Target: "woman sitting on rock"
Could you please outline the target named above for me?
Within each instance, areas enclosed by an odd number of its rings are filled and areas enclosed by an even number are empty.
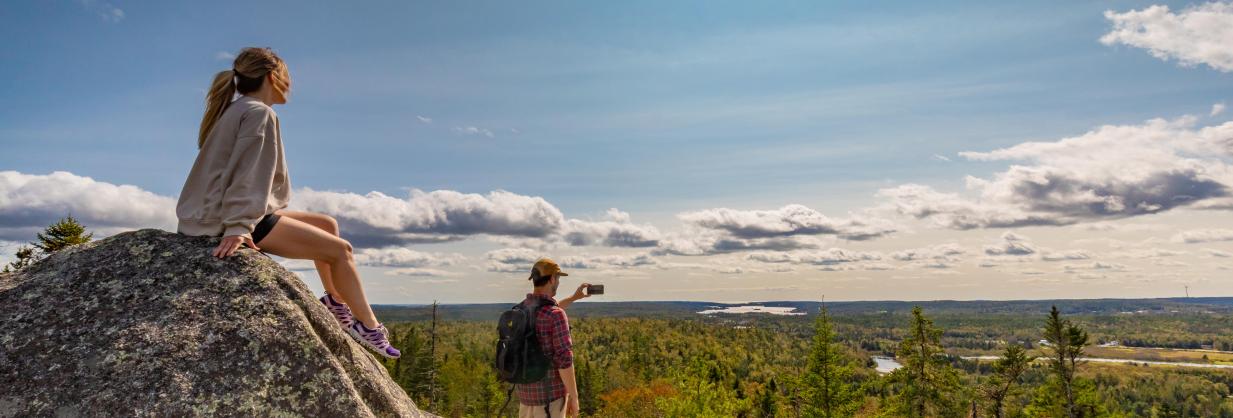
[[[397,358],[401,353],[387,341],[388,331],[377,320],[363,292],[349,242],[339,237],[337,220],[323,214],[287,210],[291,190],[277,116],[271,105],[286,103],[291,84],[287,64],[269,48],[246,48],[234,59],[233,68],[217,73],[207,97],[207,108],[201,124],[198,141],[199,153],[180,194],[177,206],[178,232],[189,235],[224,236],[211,255],[221,258],[232,256],[242,245],[286,258],[313,260],[326,291],[321,300],[354,339],[386,358]],[[233,101],[236,92],[242,95]]]

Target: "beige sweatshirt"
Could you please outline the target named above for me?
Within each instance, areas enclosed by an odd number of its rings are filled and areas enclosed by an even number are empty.
[[[180,193],[176,211],[179,220],[177,232],[189,235],[229,236],[236,235],[251,237],[251,232],[263,216],[286,207],[290,198],[290,186],[277,116],[273,109],[260,100],[250,96],[242,96],[231,103],[208,134]]]

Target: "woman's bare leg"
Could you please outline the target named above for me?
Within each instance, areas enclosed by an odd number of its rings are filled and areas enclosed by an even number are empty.
[[[370,328],[376,328],[378,322],[367,301],[360,282],[353,257],[350,243],[321,229],[291,217],[282,217],[270,232],[257,244],[263,251],[283,257],[294,259],[309,259],[329,264],[332,281],[344,303],[348,305],[357,319]]]
[[[296,219],[314,226],[335,236],[339,236],[339,231],[337,221],[333,218],[327,215],[317,213],[285,210],[281,210],[274,212],[279,215]],[[318,260],[313,260],[324,289],[329,293],[333,295],[340,295],[332,282],[331,266],[326,262]],[[262,247],[259,243],[257,247]]]

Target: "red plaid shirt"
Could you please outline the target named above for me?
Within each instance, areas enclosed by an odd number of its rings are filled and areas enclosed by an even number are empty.
[[[528,293],[525,303],[530,304],[533,297],[553,301],[553,306],[548,306],[541,308],[536,319],[536,327],[537,337],[542,350],[549,360],[552,367],[543,380],[533,383],[515,385],[520,403],[526,405],[544,405],[564,396],[566,392],[565,386],[557,370],[572,367],[574,359],[568,319],[564,310],[554,304],[556,300],[546,295]]]

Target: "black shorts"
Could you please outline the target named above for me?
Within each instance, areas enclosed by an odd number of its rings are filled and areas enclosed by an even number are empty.
[[[281,216],[276,214],[271,213],[264,216],[256,225],[251,235],[254,243],[259,243],[273,228]]]

